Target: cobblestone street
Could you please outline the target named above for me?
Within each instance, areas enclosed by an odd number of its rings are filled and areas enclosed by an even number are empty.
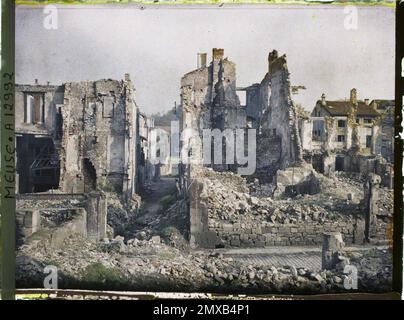
[[[281,267],[294,265],[292,266],[318,271],[321,269],[321,247],[272,247],[263,249],[254,248],[221,250],[224,256],[231,257],[236,260],[238,260],[244,264],[248,265],[250,264],[260,266],[270,266]],[[365,251],[377,247],[375,246],[364,246],[346,247],[346,251]],[[387,249],[387,246],[376,246],[380,249]]]

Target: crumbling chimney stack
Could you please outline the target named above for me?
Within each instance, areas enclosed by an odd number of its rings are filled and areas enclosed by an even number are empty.
[[[198,53],[197,56],[197,69],[206,67],[207,61],[207,54],[205,53]]]
[[[367,98],[368,99],[364,99],[365,104],[368,106],[369,104],[369,99]]]
[[[36,86],[37,85],[39,84],[38,79],[35,79],[34,81]]]
[[[357,91],[354,87],[352,90],[351,88],[350,97],[350,101],[353,105],[357,105]]]
[[[220,48],[213,48],[212,53],[213,60],[220,60],[224,58],[224,49]]]

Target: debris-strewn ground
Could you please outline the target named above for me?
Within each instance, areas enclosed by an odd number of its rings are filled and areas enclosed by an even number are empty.
[[[252,264],[246,265],[235,259],[213,251],[195,252],[189,253],[164,244],[158,236],[147,240],[132,239],[125,244],[122,238],[99,244],[89,242],[85,239],[75,236],[66,240],[64,248],[59,250],[49,250],[39,241],[22,247],[18,253],[17,264],[17,283],[19,287],[42,287],[45,275],[43,271],[46,265],[53,265],[58,268],[59,288],[79,288],[83,289],[185,291],[242,292],[269,293],[309,293],[348,292],[344,288],[344,281],[347,277],[342,270],[324,271],[315,271],[291,265],[280,267],[256,265]],[[375,249],[351,254],[351,263],[358,267],[359,282],[358,289],[364,291],[384,291],[391,290],[391,266],[390,253],[386,250],[381,250]]]
[[[139,214],[123,205],[119,197],[111,193],[109,197],[108,220],[110,227],[108,238],[97,244],[74,234],[58,249],[49,248],[47,243],[36,236],[19,248],[17,262],[17,287],[43,287],[44,267],[53,264],[58,268],[59,288],[122,290],[185,291],[263,293],[315,293],[348,292],[344,287],[347,277],[342,268],[331,271],[312,270],[292,263],[281,266],[242,262],[217,250],[191,251],[187,241],[188,220],[184,216],[187,204],[184,199],[162,201],[158,212],[154,212],[144,221]],[[358,177],[340,174],[333,178],[319,177],[323,192],[312,195],[299,195],[291,199],[286,198],[274,200],[264,192],[270,192],[273,186],[248,183],[242,178],[231,173],[219,173],[204,169],[202,177],[206,183],[210,218],[235,222],[246,221],[258,223],[264,219],[271,222],[290,223],[297,221],[321,221],[348,218],[360,208],[360,201],[363,197],[362,182]],[[391,290],[392,266],[390,251],[375,249],[346,253],[352,263],[358,270],[358,291],[382,292]],[[392,216],[392,191],[382,189],[379,203],[381,218]],[[74,199],[67,203],[41,203],[46,207],[58,206],[65,208],[78,206]],[[49,217],[44,216],[47,228],[55,227],[57,219],[50,212]],[[347,201],[349,192],[352,200]]]
[[[349,219],[362,210],[361,203],[363,196],[363,182],[358,176],[342,173],[336,173],[332,179],[322,175],[318,175],[322,192],[312,195],[298,195],[293,198],[286,198],[275,200],[268,196],[275,187],[271,185],[260,185],[254,182],[248,184],[246,180],[230,172],[220,173],[205,169],[202,175],[207,186],[207,192],[209,204],[209,214],[211,219],[226,220],[230,222],[261,221],[288,223],[299,221],[316,221],[323,222],[327,220]],[[393,190],[380,188],[379,212],[381,216],[391,217],[393,212]]]

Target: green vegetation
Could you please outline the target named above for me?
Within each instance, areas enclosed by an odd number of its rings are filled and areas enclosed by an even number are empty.
[[[160,203],[162,206],[163,211],[167,210],[176,200],[176,198],[174,194],[170,194],[163,197],[160,201]]]
[[[84,283],[92,288],[97,289],[105,288],[116,289],[120,289],[122,285],[127,283],[127,280],[125,276],[119,269],[105,267],[102,263],[96,262],[87,266],[82,273],[82,279]]]
[[[115,188],[114,187],[111,182],[110,182],[107,180],[105,180],[104,184],[103,182],[102,188],[101,186],[102,191],[109,192],[116,192]]]
[[[165,113],[162,114],[162,113],[153,114],[152,117],[154,118],[154,122],[155,126],[169,127],[171,125],[171,121],[175,121],[178,120],[178,116],[177,111],[178,111],[175,107]]]

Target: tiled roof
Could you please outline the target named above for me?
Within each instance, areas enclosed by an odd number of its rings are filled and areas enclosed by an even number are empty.
[[[326,105],[322,105],[332,116],[346,116],[350,113],[349,112],[353,106],[350,101],[326,101]],[[378,112],[364,102],[362,101],[358,101],[357,116],[366,116],[375,117],[380,115]],[[316,102],[321,105],[321,101]]]

